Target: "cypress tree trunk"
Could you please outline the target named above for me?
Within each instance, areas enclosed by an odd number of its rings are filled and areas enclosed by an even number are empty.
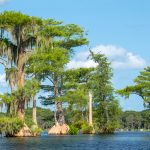
[[[22,120],[24,120],[25,110],[24,112],[25,106],[25,100],[21,99],[18,101],[17,112],[18,119],[19,118]],[[18,72],[18,87],[23,87],[24,85],[24,73],[22,69],[22,67],[21,67]]]
[[[14,102],[11,102],[9,108],[9,112],[11,116],[13,113],[13,109],[15,113],[15,111]],[[9,84],[11,92],[12,93],[14,89],[15,86],[12,80],[13,79],[9,79]],[[8,111],[8,110],[7,109],[7,111]]]
[[[93,126],[92,115],[92,94],[89,90],[89,125],[92,126]]]
[[[62,102],[55,102],[56,111],[55,114],[55,122],[56,126],[57,124],[62,125],[65,123],[64,113],[62,107]],[[56,99],[58,97],[59,97],[58,85],[57,76],[54,82],[54,89]]]
[[[54,116],[55,118],[55,125],[51,128],[49,129],[48,134],[60,134],[58,135],[63,134],[68,134],[69,128],[70,127],[66,124],[65,123],[64,113],[62,107],[62,102],[58,101],[55,101],[55,103],[56,111]],[[58,82],[58,78],[55,76],[54,84],[54,88],[55,98],[58,98],[59,96]]]
[[[61,102],[57,102],[56,107],[57,108],[56,113],[56,118],[57,122],[59,125],[63,125],[65,123],[64,114],[62,107],[62,103]]]
[[[18,118],[22,119],[23,121],[24,119],[25,111],[24,113],[25,105],[25,100],[21,99],[18,101],[17,112]],[[24,73],[22,69],[20,71],[19,69],[18,76],[18,87],[23,87],[24,85]]]
[[[18,118],[21,118],[19,119],[24,120],[24,116],[25,114],[24,110],[25,102],[24,100],[20,100],[18,103],[17,110],[17,114]]]
[[[33,122],[36,126],[37,124],[37,116],[36,103],[36,96],[34,96],[33,99],[33,109],[32,116]]]
[[[24,68],[25,64],[24,60],[22,60],[24,56],[24,54],[20,54],[18,62],[18,67],[17,65],[18,69],[18,81],[17,83],[18,87],[24,87],[24,82],[25,78],[24,73]],[[25,115],[25,99],[21,99],[18,101],[17,108],[17,114],[18,118],[19,118],[24,121]],[[32,136],[32,133],[28,126],[24,123],[24,127],[16,134],[14,135],[18,137],[28,136]]]

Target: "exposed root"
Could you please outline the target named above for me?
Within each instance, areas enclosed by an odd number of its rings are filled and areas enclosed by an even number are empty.
[[[16,135],[15,133],[15,137],[28,137],[33,136],[31,131],[27,125],[25,123],[24,126],[21,130],[20,128],[20,130]]]
[[[66,124],[61,125],[57,124],[58,125],[54,125],[53,127],[49,129],[48,134],[59,135],[63,135],[61,134],[65,135],[68,134],[69,128],[70,127]]]

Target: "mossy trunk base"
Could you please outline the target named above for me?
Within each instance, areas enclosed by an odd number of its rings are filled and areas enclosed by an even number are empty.
[[[25,123],[24,126],[21,130],[20,128],[20,130],[16,135],[15,133],[15,137],[28,137],[33,136],[31,131],[27,125]]]
[[[53,126],[53,127],[48,130],[48,134],[59,135],[64,135],[68,134],[69,128],[70,127],[66,124],[60,125],[61,124],[57,124]]]

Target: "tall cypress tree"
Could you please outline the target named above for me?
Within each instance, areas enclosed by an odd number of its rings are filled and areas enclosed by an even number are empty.
[[[25,71],[24,73],[25,66],[26,60],[27,62],[28,51],[32,50],[31,43],[33,43],[33,42],[35,38],[35,31],[41,22],[41,20],[34,17],[31,17],[18,12],[14,12],[10,11],[12,12],[4,12],[0,14],[0,27],[1,31],[0,44],[4,46],[1,46],[1,51],[10,61],[12,66],[13,63],[14,65],[15,66],[17,71],[17,75],[16,84],[18,88],[20,87],[24,87],[25,77]],[[24,109],[25,101],[24,99],[20,99],[18,102],[17,109],[17,113],[19,118],[23,120],[24,120]]]
[[[73,24],[66,25],[62,25],[62,23],[60,22],[55,22],[51,20],[45,22],[46,26],[38,33],[38,48],[36,49],[36,53],[30,57],[29,62],[28,68],[28,72],[36,72],[37,76],[39,76],[40,77],[42,81],[46,81],[50,82],[42,86],[42,89],[49,92],[50,93],[48,98],[42,97],[43,99],[43,104],[55,104],[56,109],[55,116],[55,124],[61,125],[65,124],[65,120],[61,101],[59,101],[59,97],[62,95],[63,81],[64,70],[65,66],[69,61],[73,51],[73,48],[87,44],[87,40],[84,36],[84,30],[78,26]]]
[[[117,128],[118,124],[118,119],[120,112],[121,109],[120,108],[117,100],[115,100],[114,91],[111,81],[112,77],[112,70],[109,63],[107,58],[102,54],[94,54],[91,50],[91,58],[96,64],[97,62],[97,66],[91,75],[89,82],[90,87],[93,92],[94,109],[96,113],[95,117],[96,119],[96,124],[98,128],[98,132],[103,132],[105,133],[112,132]]]

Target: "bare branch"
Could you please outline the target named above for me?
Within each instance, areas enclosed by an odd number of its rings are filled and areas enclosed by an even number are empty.
[[[50,82],[52,82],[54,84],[53,80],[49,77],[46,78],[50,80]]]
[[[1,60],[6,62],[7,64],[7,61],[5,59],[1,58],[0,57]]]
[[[0,65],[1,63],[6,69],[7,67],[7,65],[3,62],[0,61]]]

